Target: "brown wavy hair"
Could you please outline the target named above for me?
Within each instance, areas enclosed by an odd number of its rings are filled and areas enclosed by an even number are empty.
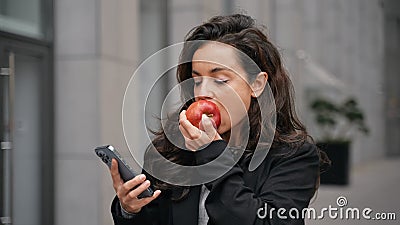
[[[194,28],[186,35],[184,47],[181,54],[181,59],[191,59],[195,51],[202,46],[201,41],[191,45],[191,41],[205,40],[220,42],[231,46],[239,50],[244,53],[257,65],[257,69],[247,66],[243,66],[249,78],[248,82],[252,83],[256,77],[260,70],[268,74],[268,83],[270,87],[274,98],[276,109],[276,126],[273,140],[272,147],[280,145],[290,145],[295,153],[297,147],[307,141],[312,143],[314,142],[307,132],[306,128],[298,118],[295,110],[294,99],[294,88],[286,70],[283,65],[279,51],[264,33],[255,25],[255,21],[249,16],[238,14],[226,16],[217,16],[212,18],[207,22]],[[156,149],[162,156],[171,161],[183,165],[191,165],[193,161],[189,154],[182,154],[183,151],[169,141],[165,133],[175,130],[174,140],[183,140],[176,126],[167,123],[163,130],[155,132],[156,136],[153,143]],[[256,98],[252,98],[248,112],[250,127],[249,139],[246,148],[245,157],[251,156],[255,149],[261,134],[261,117],[260,108]],[[177,72],[177,79],[180,83],[188,79],[192,78],[192,67],[191,62],[184,62],[178,65]],[[152,183],[159,189],[166,190],[180,188],[182,192],[176,199],[181,199],[188,193],[188,187],[178,187],[156,180]],[[320,169],[325,168],[330,162],[326,155],[318,149],[318,154],[320,158]],[[184,104],[181,110],[186,109],[194,100],[190,100]],[[239,57],[242,65],[246,65],[246,57]],[[191,93],[185,93],[185,89],[182,93],[182,99],[187,99],[185,95],[194,95]],[[179,111],[170,116],[178,118]],[[152,167],[157,163],[153,161],[147,165]],[[173,176],[176,171],[162,171],[169,173]],[[319,185],[319,180],[316,185],[316,190]],[[156,170],[152,168],[153,172]]]

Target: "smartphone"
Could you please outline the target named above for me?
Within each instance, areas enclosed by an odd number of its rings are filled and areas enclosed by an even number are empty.
[[[118,164],[118,168],[120,175],[124,182],[125,182],[132,179],[133,178],[138,175],[123,159],[122,157],[114,147],[110,145],[105,145],[107,146],[103,146],[95,148],[95,152],[98,157],[100,157],[103,162],[110,168],[111,168],[111,163],[113,158],[117,160]],[[141,193],[138,197],[139,198],[149,197],[153,195],[153,191],[149,186],[145,191]]]

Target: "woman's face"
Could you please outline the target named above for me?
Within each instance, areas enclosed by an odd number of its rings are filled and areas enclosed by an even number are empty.
[[[251,88],[247,82],[248,78],[238,59],[234,48],[227,45],[213,43],[209,43],[204,45],[194,53],[192,61],[192,76],[195,82],[194,89],[195,101],[203,99],[214,102],[220,110],[221,116],[221,124],[218,129],[218,133],[222,134],[239,124],[246,115],[250,105],[252,92]]]

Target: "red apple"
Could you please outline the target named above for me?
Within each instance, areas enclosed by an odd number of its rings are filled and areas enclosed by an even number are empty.
[[[220,126],[221,121],[220,112],[217,105],[214,103],[210,101],[204,100],[200,100],[191,104],[188,108],[186,112],[186,116],[189,121],[196,127],[200,129],[201,129],[200,125],[202,117],[203,114],[207,115],[213,122],[214,127],[217,128]]]

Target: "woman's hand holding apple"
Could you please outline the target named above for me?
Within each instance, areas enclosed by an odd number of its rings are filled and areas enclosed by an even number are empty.
[[[184,110],[180,113],[179,124],[180,122],[179,128],[181,132],[185,139],[185,144],[188,149],[192,151],[197,151],[201,147],[213,141],[222,139],[218,133],[216,129],[220,124],[220,114],[218,109],[213,102],[205,101],[205,100],[201,100],[192,104],[188,109],[188,111]],[[211,108],[212,112],[209,111]],[[193,123],[192,125],[191,120]]]

